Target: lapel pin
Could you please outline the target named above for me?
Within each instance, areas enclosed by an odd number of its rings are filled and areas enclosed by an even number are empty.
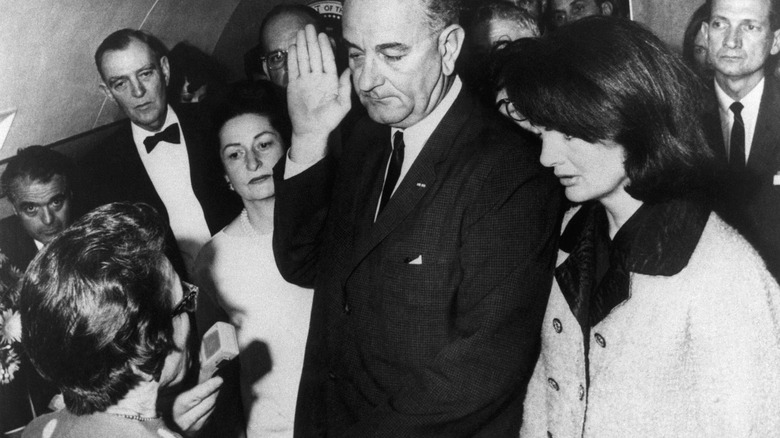
[[[424,188],[426,187],[426,184],[418,182],[417,184],[416,182],[417,187]]]

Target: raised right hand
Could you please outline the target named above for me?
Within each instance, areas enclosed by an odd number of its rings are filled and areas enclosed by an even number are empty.
[[[351,108],[350,92],[351,92],[349,68],[339,77],[337,73],[335,58],[329,39],[323,32],[317,35],[313,25],[307,25],[304,30],[297,32],[296,45],[289,47],[287,60],[289,80],[287,91],[289,112],[293,129],[292,141],[290,154],[293,161],[302,163],[316,161],[326,155],[328,134],[335,130]]]

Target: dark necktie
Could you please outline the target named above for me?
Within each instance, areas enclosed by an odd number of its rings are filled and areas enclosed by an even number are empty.
[[[393,149],[391,154],[389,166],[385,180],[381,197],[378,214],[380,214],[388,202],[391,196],[400,175],[402,165],[404,156],[404,151],[405,145],[403,139],[403,131],[397,131],[393,140]]]
[[[147,153],[150,153],[156,146],[160,141],[176,144],[180,144],[179,124],[172,124],[164,130],[158,133],[148,137],[144,140],[144,144],[146,148]]]
[[[730,110],[734,113],[734,121],[731,132],[730,143],[729,166],[735,170],[740,170],[745,168],[745,132],[744,123],[741,114],[743,106],[740,102],[735,102],[730,106]]]

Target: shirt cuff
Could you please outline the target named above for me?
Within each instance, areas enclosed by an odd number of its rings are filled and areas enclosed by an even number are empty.
[[[294,162],[291,158],[289,148],[286,154],[286,159],[284,175],[285,180],[289,179],[303,172],[311,167],[315,164],[321,160],[317,160],[312,162],[304,163],[298,163]]]

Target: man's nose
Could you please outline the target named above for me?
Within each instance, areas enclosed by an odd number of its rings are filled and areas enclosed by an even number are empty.
[[[142,82],[138,81],[130,81],[131,93],[133,97],[139,98],[144,96],[146,91],[145,87]]]
[[[56,219],[56,217],[52,211],[48,206],[45,206],[41,208],[40,218],[42,223],[47,226],[52,224]]]
[[[724,46],[731,48],[741,48],[742,44],[742,32],[739,26],[733,26],[729,28],[724,39]]]
[[[357,85],[360,91],[367,92],[372,90],[382,83],[382,78],[377,68],[376,61],[372,58],[367,57],[367,58],[361,67],[358,73],[358,80]]]

